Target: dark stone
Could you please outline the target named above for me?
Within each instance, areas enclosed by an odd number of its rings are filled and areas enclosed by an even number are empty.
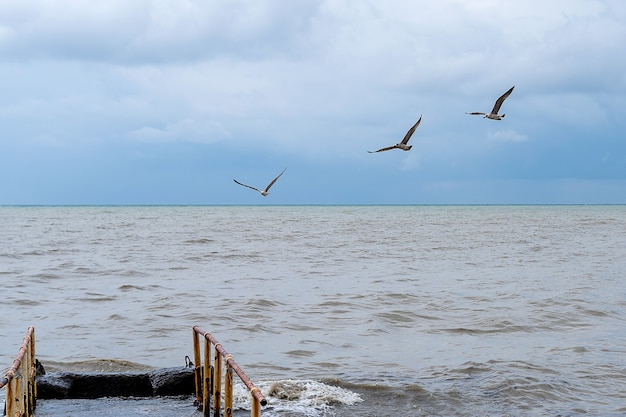
[[[195,390],[195,382],[193,369],[187,367],[183,368],[167,368],[154,371],[150,373],[150,378],[154,394],[157,396],[168,396],[194,394]]]
[[[49,373],[37,377],[37,398],[48,399],[92,399],[106,397],[140,397],[186,395],[195,393],[193,369],[187,368],[167,368],[146,373]]]
[[[37,359],[35,361],[36,376],[45,375],[45,369],[42,363]]]
[[[71,378],[67,378],[62,374],[49,374],[41,376],[37,376],[36,382],[37,388],[37,398],[46,399],[66,399],[68,396],[71,384]]]
[[[106,374],[94,373],[72,374],[72,383],[68,394],[68,398],[83,398],[122,397],[148,397],[153,395],[152,388],[148,374],[128,373],[112,373]]]

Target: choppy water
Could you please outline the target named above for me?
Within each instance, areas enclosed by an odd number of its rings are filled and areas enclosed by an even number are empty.
[[[613,416],[626,415],[626,206],[289,206],[221,207],[0,207],[0,368],[10,366],[28,325],[36,326],[37,356],[45,364],[63,368],[77,362],[111,358],[143,366],[160,367],[184,365],[184,355],[192,355],[192,325],[199,325],[217,337],[251,378],[270,396],[271,406],[262,415],[411,416]]]

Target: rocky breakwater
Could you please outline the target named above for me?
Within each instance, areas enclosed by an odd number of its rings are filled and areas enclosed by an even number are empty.
[[[54,372],[37,375],[37,399],[92,399],[108,397],[144,397],[189,395],[195,393],[195,386],[193,369],[188,367],[179,367],[175,368],[166,368],[144,372]]]

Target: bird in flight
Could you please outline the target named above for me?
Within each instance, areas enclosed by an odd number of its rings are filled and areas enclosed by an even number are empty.
[[[500,120],[505,117],[505,114],[499,115],[498,116],[498,112],[503,103],[508,97],[512,92],[515,86],[513,86],[506,92],[496,100],[493,108],[490,113],[476,112],[465,113],[467,114],[474,115],[482,115],[486,118],[494,120]]]
[[[234,182],[240,185],[254,190],[258,192],[264,197],[268,195],[269,194],[269,190],[284,172],[285,172],[286,168],[280,173],[280,174],[271,181],[267,187],[263,190],[258,189],[249,185],[244,184],[240,182],[235,179],[233,179]]]
[[[395,145],[379,149],[375,151],[368,151],[368,153],[374,153],[386,151],[397,148],[405,151],[409,151],[412,147],[412,145],[407,145],[409,140],[420,123],[423,116],[420,116],[419,120],[409,129],[405,136],[400,143],[395,144]]]

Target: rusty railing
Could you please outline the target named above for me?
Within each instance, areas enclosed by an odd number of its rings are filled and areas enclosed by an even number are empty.
[[[250,392],[251,396],[251,417],[259,417],[261,413],[261,407],[266,405],[267,401],[259,389],[250,380],[237,364],[233,358],[211,334],[198,327],[193,326],[194,365],[196,396],[197,403],[202,405],[203,417],[210,417],[210,408],[211,394],[213,399],[213,416],[220,416],[221,404],[222,370],[225,365],[224,384],[224,417],[232,417],[233,393],[233,371],[237,375]],[[202,362],[200,343],[200,338],[204,338],[204,358]],[[211,350],[214,351],[213,365],[211,365]]]
[[[34,415],[36,404],[36,390],[35,341],[34,326],[30,326],[27,331],[20,348],[18,354],[9,370],[0,379],[0,389],[6,386],[6,390],[5,415],[12,417],[30,417]]]

